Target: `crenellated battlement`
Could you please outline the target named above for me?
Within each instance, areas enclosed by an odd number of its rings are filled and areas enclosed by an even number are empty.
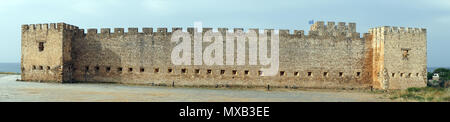
[[[141,34],[152,35],[155,33],[166,33],[171,32],[166,28],[158,28],[156,29],[150,28],[144,27],[146,28],[142,28],[142,31],[139,31],[139,28],[127,28],[127,32],[125,32],[125,28],[101,28],[99,32],[98,29],[94,28],[91,28],[87,29],[87,33],[84,33],[88,35],[105,34],[112,34],[116,35],[127,34],[131,35],[134,34]],[[171,30],[181,30],[181,28],[174,28]],[[83,30],[85,29],[81,29],[79,30]]]
[[[426,28],[420,28],[404,27],[400,27],[392,26],[394,27],[388,26],[382,26],[384,27],[371,28],[369,29],[369,33],[377,33],[375,32],[382,33],[387,33],[385,34],[390,33],[414,33],[418,34],[422,33],[426,33]]]
[[[318,21],[312,25],[308,36],[315,37],[348,37],[353,38],[357,37],[360,38],[360,33],[357,33],[356,30],[356,23],[348,23],[348,25],[344,22],[338,22],[337,26],[336,23],[332,21],[327,22],[326,26],[324,21]]]
[[[52,30],[78,30],[79,28],[79,27],[72,25],[64,23],[52,23],[48,24],[26,24],[22,25],[22,32],[29,31],[40,31],[45,30],[43,31]]]
[[[356,32],[356,23],[350,23],[340,22],[336,23],[332,21],[328,21],[326,25],[324,21],[319,21],[312,25],[310,30],[308,34],[306,35],[304,30],[272,29],[267,29],[251,28],[247,29],[241,28],[217,28],[217,29],[206,27],[201,29],[203,34],[208,31],[217,32],[224,34],[229,33],[235,33],[237,32],[248,33],[251,31],[261,34],[270,31],[274,31],[274,33],[278,34],[282,37],[293,39],[301,39],[318,38],[322,39],[333,38],[347,38],[359,40],[363,38],[360,33]],[[78,35],[83,36],[96,36],[105,35],[109,36],[134,35],[166,36],[175,31],[180,30],[184,32],[189,32],[191,35],[196,29],[192,27],[185,28],[179,27],[174,27],[170,29],[166,28],[152,28],[148,27],[140,28],[133,27],[127,28],[102,28],[98,29],[96,28],[80,29],[76,26],[64,23],[52,23],[48,24],[36,24],[22,25],[22,31],[39,30],[59,30],[63,29],[70,30],[74,30]],[[393,27],[388,31],[397,32],[420,32],[424,30],[415,29],[409,28],[399,28]],[[373,30],[378,30],[376,29],[370,29]]]
[[[319,22],[311,27],[312,29],[307,36],[304,30],[295,30],[281,29],[277,30],[273,29],[268,29],[250,28],[246,30],[243,28],[219,28],[215,29],[206,27],[201,29],[203,34],[208,31],[224,33],[235,33],[237,32],[248,33],[251,31],[261,34],[269,31],[273,31],[281,36],[299,38],[311,38],[322,37],[329,38],[333,37],[354,38],[356,39],[361,38],[360,33],[355,32],[355,23],[350,23],[347,27],[344,22],[339,24],[341,26],[337,25],[327,29],[322,28],[320,22]],[[140,29],[132,27],[134,28],[127,28],[127,31],[125,31],[125,28],[100,28],[102,29],[90,28],[86,30],[88,31],[84,31],[84,29],[79,29],[87,35],[133,35],[137,34],[150,35],[161,34],[163,35],[174,32],[178,30],[185,32],[189,32],[191,34],[197,30],[193,27],[184,28],[178,27],[174,27],[170,30],[167,28],[155,28],[157,29],[146,27]],[[327,25],[322,27],[328,27]],[[333,24],[328,23],[332,26]]]
[[[151,28],[145,27],[140,29],[138,28],[127,28],[127,32],[124,28],[101,28],[100,31],[95,28],[90,28],[85,31],[84,29],[80,29],[76,26],[64,23],[51,23],[49,24],[28,24],[22,25],[22,31],[56,30],[60,30],[64,29],[69,30],[74,30],[78,31],[87,35],[121,35],[128,34],[126,35],[141,34],[148,35],[161,34],[165,35],[165,34],[173,32],[177,30],[181,30],[185,32],[193,33],[195,28],[189,26],[187,29],[179,27],[175,27],[170,30],[167,28]],[[305,35],[305,30],[293,30],[281,29],[275,32],[282,36],[298,38],[318,38],[316,37],[325,38],[337,37],[350,38],[363,38],[360,33],[356,32],[356,23],[337,22],[329,21],[325,24],[325,21],[318,21],[310,27],[309,35]],[[383,26],[384,27],[371,28],[368,33],[373,34],[374,32],[399,33],[426,33],[426,29],[424,28],[399,27]],[[229,32],[234,33],[238,31],[245,33],[247,33],[251,30],[256,32],[260,34],[275,29],[264,29],[252,28],[245,31],[243,28],[217,28],[217,31],[222,33]],[[212,28],[202,28],[203,33],[214,30]]]
[[[194,32],[195,28],[191,27],[188,27],[187,29],[179,27],[174,27],[170,30],[167,28],[158,28],[154,29],[154,28],[145,27],[141,29],[137,28],[127,28],[127,30],[125,33],[125,28],[112,28],[114,29],[108,28],[101,28],[99,32],[96,28],[88,28],[85,34],[151,34],[149,35],[156,33],[171,33],[180,30],[184,32]],[[263,31],[260,31],[260,29],[254,28],[249,29],[245,32],[243,28],[235,28],[231,29],[225,28],[217,28],[217,31],[214,31],[214,28],[202,28],[203,33],[208,31],[219,32],[229,32],[233,33],[239,31],[246,33],[250,32],[248,31],[250,30],[254,31],[258,33],[263,33],[264,31],[275,30],[273,29],[263,29]],[[290,31],[284,29],[279,31],[282,32],[286,34],[294,35],[294,33],[290,33]],[[295,34],[297,35],[304,34],[304,30],[295,30]],[[81,29],[79,30],[83,30],[85,29]]]
[[[326,25],[324,21],[318,21],[311,26],[311,31],[325,31],[329,32],[332,31],[336,31],[340,32],[343,31],[352,32],[356,32],[356,23],[351,23],[353,22],[348,23],[348,26],[346,22],[338,22],[337,26],[336,23],[332,21],[328,21]]]

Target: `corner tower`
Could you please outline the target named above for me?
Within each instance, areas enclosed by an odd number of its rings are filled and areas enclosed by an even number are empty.
[[[22,80],[27,81],[61,82],[70,82],[72,78],[71,77],[72,72],[71,43],[75,36],[76,32],[78,32],[78,27],[70,25],[63,23],[41,24],[22,25],[21,50],[21,76]]]
[[[370,29],[369,32],[372,38],[373,58],[373,72],[377,74],[373,78],[374,86],[383,89],[405,89],[411,87],[422,87],[426,86],[427,74],[427,40],[426,29],[397,27],[392,27],[387,26]]]

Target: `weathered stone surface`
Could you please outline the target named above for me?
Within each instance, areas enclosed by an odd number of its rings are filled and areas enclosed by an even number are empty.
[[[142,28],[143,32],[139,32],[137,28],[129,28],[126,33],[123,28],[115,28],[113,33],[110,28],[102,28],[99,33],[96,29],[89,29],[85,34],[83,29],[63,23],[45,25],[22,25],[22,80],[31,81],[76,82],[111,82],[135,84],[149,84],[199,86],[239,86],[262,87],[269,85],[273,87],[337,88],[367,88],[371,87],[383,89],[403,89],[409,87],[418,87],[425,86],[426,76],[426,29],[404,29],[392,27],[382,27],[371,29],[361,39],[360,34],[356,32],[356,23],[351,24],[328,22],[326,26],[323,21],[313,24],[307,36],[303,30],[295,30],[292,35],[289,30],[280,30],[280,63],[279,72],[285,74],[267,77],[259,76],[258,73],[261,67],[248,64],[249,56],[246,52],[246,65],[215,65],[211,66],[203,65],[191,65],[185,66],[173,65],[170,58],[171,52],[176,43],[169,42],[173,33],[164,28]],[[225,33],[228,28],[220,28],[217,33]],[[44,44],[44,51],[39,51],[39,42]],[[188,28],[187,32],[193,36],[193,28]],[[203,49],[211,43],[203,42]],[[224,59],[228,53],[224,50]],[[171,30],[180,30],[183,28],[175,28]],[[203,31],[209,30],[212,28],[204,28]],[[246,44],[246,50],[250,46]],[[395,73],[393,78],[391,73]]]

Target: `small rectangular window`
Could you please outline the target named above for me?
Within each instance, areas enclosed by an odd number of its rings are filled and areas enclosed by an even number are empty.
[[[220,73],[221,75],[225,74],[225,70],[221,70]]]
[[[392,72],[391,77],[395,77],[395,73],[393,73]]]
[[[416,73],[417,78],[419,75],[419,73]]]
[[[89,71],[89,66],[85,66],[85,71]]]
[[[200,73],[200,69],[195,69],[195,73],[198,74]]]
[[[144,68],[140,68],[140,72],[145,72],[145,69]]]
[[[168,73],[172,73],[173,71],[170,67],[168,70]]]
[[[129,72],[132,72],[133,70],[133,68],[129,68]]]
[[[99,66],[95,66],[95,71],[99,71],[100,67],[99,69]]]
[[[402,74],[401,72],[400,77],[403,77],[403,73]]]
[[[244,73],[245,75],[249,75],[249,70],[245,70]]]
[[[44,51],[44,42],[39,42],[39,47],[38,47],[40,52],[43,51]]]
[[[361,74],[361,72],[357,72],[357,76],[358,78]]]
[[[35,70],[36,68],[35,64],[34,66],[33,64],[32,69]]]
[[[343,77],[343,72],[339,72],[339,77]]]
[[[50,66],[47,66],[47,70],[50,70],[51,69]]]
[[[158,73],[159,72],[159,68],[155,68],[154,71],[154,73]]]
[[[308,72],[308,74],[307,72],[308,76],[312,76],[312,72]]]
[[[329,76],[328,75],[328,72],[324,72],[323,75],[325,77]]]
[[[212,70],[210,69],[208,69],[207,72],[207,74],[212,74]]]
[[[235,75],[237,75],[237,70],[232,70],[232,74]]]
[[[117,70],[119,71],[117,72],[122,72],[123,70],[122,66],[121,68],[120,66]]]
[[[39,66],[39,69],[42,70],[43,70],[43,66]]]
[[[299,72],[294,72],[294,76],[299,76]]]
[[[258,75],[261,76],[263,76],[263,71],[258,71]]]
[[[111,67],[106,67],[106,72],[110,72],[111,71]]]
[[[285,72],[284,71],[280,71],[280,76],[284,76],[285,74]]]
[[[187,72],[187,70],[185,69],[181,69],[181,73],[183,73],[183,74]]]

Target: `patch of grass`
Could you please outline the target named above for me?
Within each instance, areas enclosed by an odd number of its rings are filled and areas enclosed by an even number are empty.
[[[408,88],[407,91],[410,92],[417,92],[421,90],[421,88],[411,87],[412,88]]]
[[[389,98],[394,100],[396,99],[400,99],[404,101],[416,101],[435,102],[450,102],[450,92],[449,88],[445,89],[446,88],[436,88],[430,87],[416,88],[412,87],[414,88],[409,88],[405,90],[395,90],[388,93],[390,97]]]
[[[448,101],[446,102],[450,101],[450,96],[442,98],[442,101]]]
[[[389,98],[393,100],[398,99],[398,96],[393,96]]]
[[[384,90],[373,90],[375,91],[371,91],[371,93],[381,94],[387,92]]]
[[[424,97],[420,96],[416,96],[418,95],[411,93],[408,93],[404,94],[400,94],[400,96],[398,97],[405,99],[411,99],[421,101],[425,100],[424,99]]]

